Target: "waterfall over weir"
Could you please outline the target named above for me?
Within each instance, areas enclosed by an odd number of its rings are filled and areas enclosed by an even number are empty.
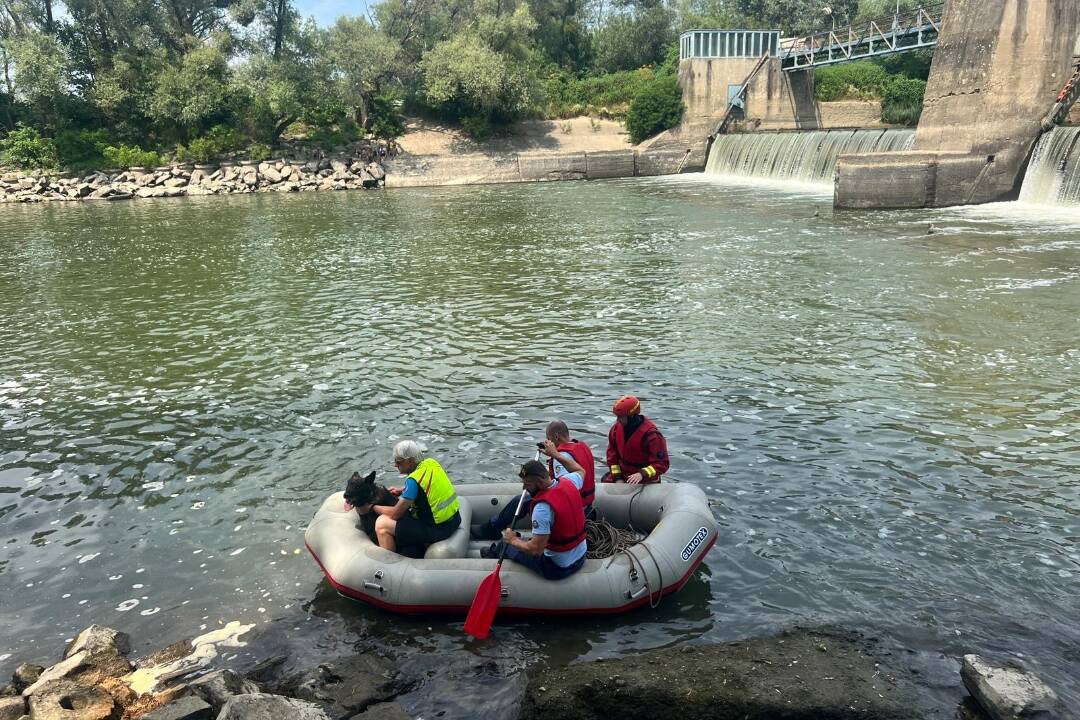
[[[1022,185],[1020,201],[1033,203],[1067,205],[1080,205],[1080,127],[1057,127],[1042,136],[1035,148]]]
[[[906,150],[910,148],[914,138],[914,129],[875,129],[871,130],[834,130],[768,133],[755,133],[722,135],[716,138],[710,150],[705,172],[710,174],[779,179],[831,185],[838,157],[842,154]]]

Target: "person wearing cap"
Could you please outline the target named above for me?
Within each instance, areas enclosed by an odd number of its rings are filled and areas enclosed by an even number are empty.
[[[640,401],[632,395],[624,395],[615,402],[612,410],[616,417],[616,421],[609,430],[606,457],[610,472],[603,477],[603,482],[625,482],[629,484],[650,484],[660,482],[661,477],[668,469],[670,463],[665,439],[652,420],[642,414]]]
[[[538,443],[539,451],[547,456],[550,478],[557,480],[567,478],[579,489],[586,518],[592,517],[592,505],[595,495],[595,459],[589,446],[581,440],[572,439],[567,424],[558,418],[547,423],[545,443]],[[497,539],[502,531],[513,523],[518,503],[516,497],[485,524],[476,528],[474,534],[477,539]],[[528,513],[530,498],[526,498],[521,515]]]
[[[429,457],[425,458],[421,446],[413,440],[404,440],[394,445],[393,462],[398,471],[407,477],[403,488],[389,488],[399,498],[397,503],[391,506],[372,505],[370,510],[378,515],[375,522],[376,536],[381,547],[411,557],[421,557],[429,545],[448,538],[461,524],[459,509],[460,503],[449,477],[437,461]]]
[[[557,580],[570,576],[583,566],[587,551],[584,513],[579,488],[568,478],[556,480],[550,476],[547,466],[536,460],[524,463],[519,472],[523,486],[532,498],[532,536],[527,540],[520,538],[510,527],[503,530],[502,543],[506,544],[506,557],[535,571],[546,579]],[[487,558],[498,557],[502,550],[497,544],[482,551],[481,556]]]

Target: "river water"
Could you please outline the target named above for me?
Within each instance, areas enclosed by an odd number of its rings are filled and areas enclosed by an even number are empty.
[[[13,207],[0,209],[0,674],[22,660],[54,661],[64,641],[92,621],[126,629],[142,652],[234,619],[257,624],[265,644],[315,659],[363,645],[381,645],[406,658],[420,680],[403,702],[415,714],[431,712],[432,694],[453,692],[448,717],[502,716],[507,674],[533,663],[564,663],[691,641],[731,639],[792,626],[831,623],[868,629],[941,671],[936,683],[956,695],[955,664],[933,658],[973,651],[1023,660],[1075,703],[1080,657],[1080,216],[1074,211],[1004,204],[967,210],[833,214],[827,188],[744,184],[698,175],[659,179]],[[549,418],[561,416],[602,455],[611,401],[634,391],[669,439],[675,480],[699,484],[714,501],[721,536],[696,579],[658,608],[604,621],[503,621],[487,644],[466,642],[459,619],[400,619],[336,597],[303,547],[302,530],[321,500],[356,470],[378,469],[381,482],[394,483],[389,449],[398,438],[418,437],[461,483],[511,479]]]

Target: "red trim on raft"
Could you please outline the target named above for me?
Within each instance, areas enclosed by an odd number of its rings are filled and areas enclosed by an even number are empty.
[[[452,605],[403,605],[388,603],[337,582],[305,540],[305,545],[333,588],[344,595],[353,599],[363,601],[385,610],[402,614],[467,614],[470,606]],[[603,615],[623,613],[656,600],[656,594],[647,594],[624,605],[611,608],[549,609],[507,606],[499,606],[499,613],[505,615]],[[677,591],[685,585],[694,571],[698,568],[718,538],[718,532],[708,544],[698,559],[677,582],[663,588],[660,597],[664,597]]]

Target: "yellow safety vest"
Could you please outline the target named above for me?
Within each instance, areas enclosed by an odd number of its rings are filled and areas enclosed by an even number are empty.
[[[408,477],[416,481],[426,496],[435,524],[440,524],[451,519],[459,509],[459,501],[455,491],[445,471],[437,461],[431,458],[425,458]],[[411,509],[416,515],[416,504]]]

